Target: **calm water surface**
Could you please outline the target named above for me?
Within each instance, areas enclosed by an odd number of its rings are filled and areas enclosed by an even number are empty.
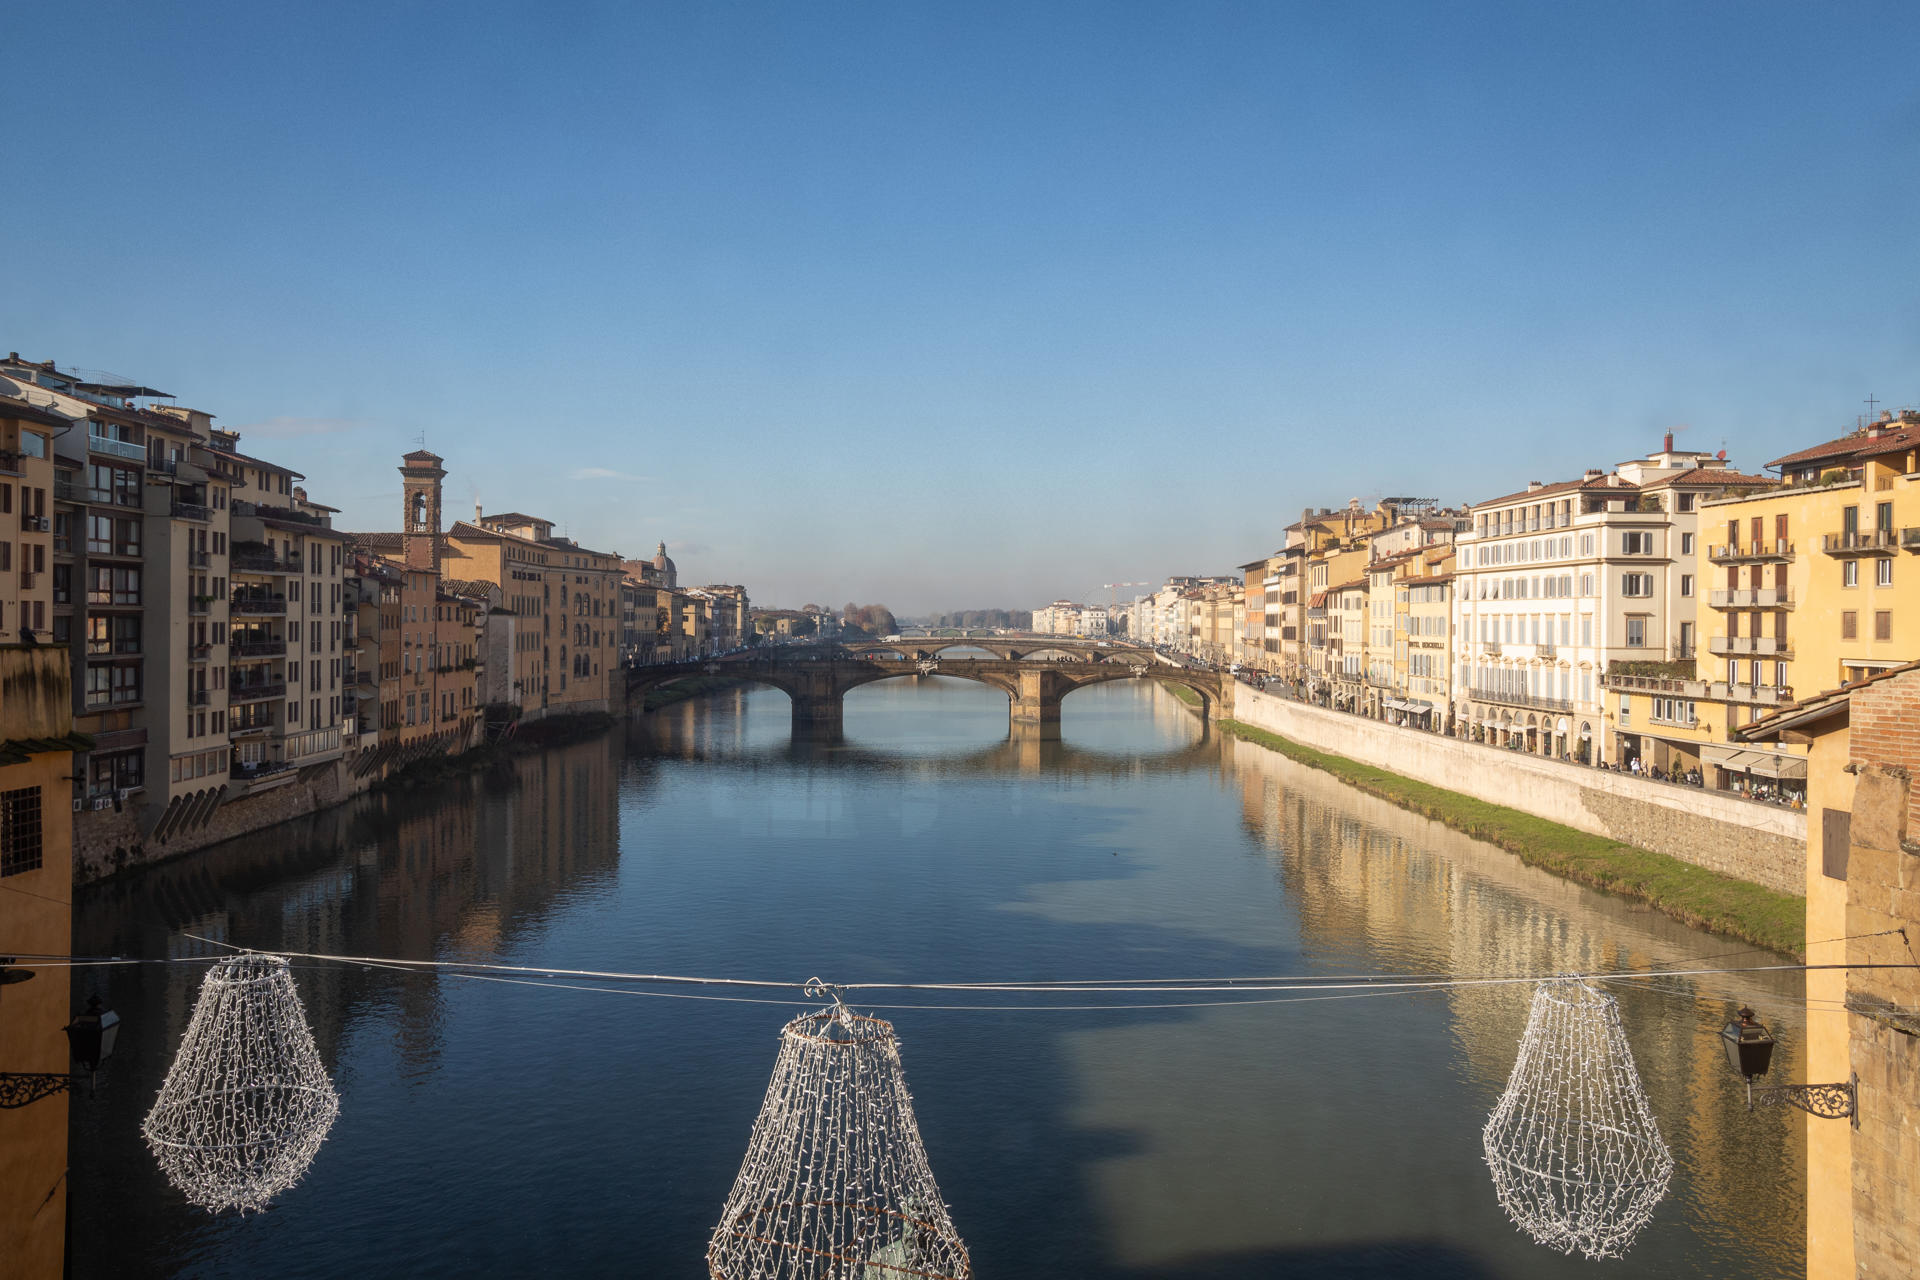
[[[1253,747],[1205,734],[1188,710],[1154,685],[1113,683],[1072,695],[1058,743],[1009,739],[1004,695],[940,678],[869,685],[849,695],[844,746],[792,747],[784,695],[756,689],[685,703],[614,734],[438,788],[379,798],[164,866],[90,894],[76,913],[78,949],[144,956],[203,954],[189,933],[260,948],[797,980],[1073,979],[1268,974],[1474,974],[1612,969],[1716,955],[1718,964],[1767,962],[1727,941],[1523,868],[1516,860]],[[1069,1011],[891,1009],[933,1167],[982,1277],[1556,1277],[1561,1275],[1783,1277],[1803,1272],[1804,1162],[1797,1121],[1779,1112],[1747,1113],[1713,1035],[1737,1001],[1751,1001],[1782,1037],[1781,1080],[1798,1078],[1799,980],[1745,975],[1620,987],[1625,1025],[1678,1169],[1670,1196],[1625,1263],[1573,1262],[1529,1244],[1501,1216],[1480,1154],[1479,1131],[1512,1065],[1529,992],[1518,987],[1226,1008]],[[75,992],[103,992],[126,1020],[108,1082],[72,1112],[73,1265],[75,1277],[704,1276],[704,1246],[743,1152],[785,1019],[805,1007],[563,991],[336,965],[299,967],[296,980],[343,1101],[339,1121],[304,1183],[263,1216],[211,1218],[186,1206],[157,1173],[136,1131],[188,1020],[198,966],[87,972]]]

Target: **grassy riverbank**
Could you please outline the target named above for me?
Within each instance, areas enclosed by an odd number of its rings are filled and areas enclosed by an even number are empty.
[[[1199,708],[1203,705],[1201,697],[1196,691],[1183,685],[1167,683],[1161,686],[1167,689],[1177,698],[1191,707]]]
[[[1522,861],[1586,885],[1643,901],[1687,923],[1729,935],[1791,956],[1803,956],[1805,900],[1684,863],[1677,859],[1581,831],[1302,745],[1230,718],[1217,722],[1220,730],[1329,773],[1363,791],[1519,855]]]

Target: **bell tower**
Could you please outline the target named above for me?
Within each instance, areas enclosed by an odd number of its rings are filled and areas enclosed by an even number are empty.
[[[438,571],[442,502],[442,484],[446,473],[441,465],[443,459],[427,450],[421,449],[404,455],[400,469],[403,479],[403,532],[406,562],[409,567]]]

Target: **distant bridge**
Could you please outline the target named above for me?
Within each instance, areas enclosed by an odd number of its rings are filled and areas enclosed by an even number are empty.
[[[1011,720],[1016,724],[1037,726],[1041,738],[1058,736],[1062,700],[1077,688],[1119,680],[1144,679],[1188,689],[1200,698],[1202,713],[1210,720],[1231,713],[1233,679],[1219,673],[1172,663],[1145,649],[1102,647],[1085,641],[955,639],[868,642],[852,645],[783,646],[699,661],[631,666],[626,670],[629,704],[638,695],[685,679],[716,675],[781,689],[791,699],[794,737],[838,737],[843,723],[843,697],[852,688],[888,679],[934,675],[968,679],[999,689],[1009,695]],[[994,657],[941,657],[946,649],[986,649]]]

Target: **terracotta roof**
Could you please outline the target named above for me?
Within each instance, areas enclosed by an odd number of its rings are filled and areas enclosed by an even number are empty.
[[[442,457],[423,448],[403,454],[403,460],[410,461],[430,461],[437,463],[444,461]]]
[[[1810,714],[1839,709],[1834,704],[1845,700],[1855,691],[1886,679],[1920,669],[1920,659],[1895,666],[1788,705],[1743,726],[1737,726],[1729,736],[1742,741],[1752,741],[1767,737],[1791,724],[1809,718]]]
[[[1692,485],[1764,486],[1774,486],[1780,483],[1777,478],[1763,475],[1750,475],[1728,470],[1701,467],[1655,479],[1641,487],[1649,489],[1681,484]]]
[[[353,532],[347,536],[356,545],[374,551],[400,551],[404,549],[404,535],[399,532]]]
[[[1872,428],[1861,429],[1840,438],[1786,455],[1765,464],[1770,470],[1818,460],[1866,457],[1920,447],[1920,425],[1909,423],[1884,424],[1878,437],[1870,437],[1866,432]]]
[[[444,590],[455,595],[479,598],[487,597],[495,585],[484,581],[459,579],[444,579],[441,584]]]
[[[305,475],[283,465],[207,444],[208,451],[214,454],[243,464],[262,468],[287,475],[297,479],[306,479]]]
[[[1559,482],[1490,499],[1469,505],[1469,511],[1521,500],[1571,493],[1577,491],[1604,491],[1625,496],[1637,493],[1639,487],[1610,474],[1596,478]]]

